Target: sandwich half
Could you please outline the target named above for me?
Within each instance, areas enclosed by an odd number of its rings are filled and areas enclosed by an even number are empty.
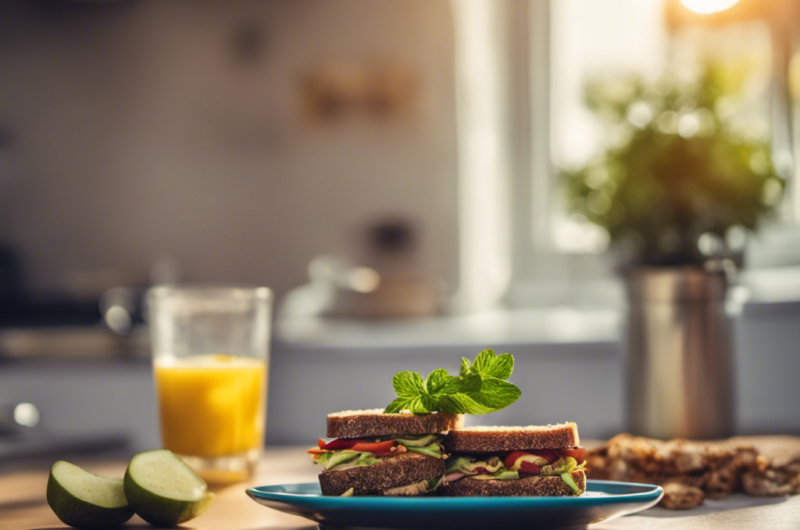
[[[580,442],[576,423],[564,423],[555,425],[519,427],[475,427],[451,430],[445,440],[446,453],[451,453],[446,463],[444,483],[439,492],[446,496],[577,496],[586,492],[586,477],[584,471],[586,450],[578,446]]]
[[[443,445],[444,436],[449,430],[463,426],[463,415],[438,412],[422,415],[408,413],[386,414],[381,409],[348,411],[327,415],[327,435],[332,441],[318,440],[318,447],[308,451],[316,462],[325,468],[318,477],[323,495],[336,496],[365,495],[414,496],[430,494],[442,484],[446,456]]]

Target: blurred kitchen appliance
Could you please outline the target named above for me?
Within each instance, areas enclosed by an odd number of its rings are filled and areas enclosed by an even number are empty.
[[[728,280],[724,272],[688,266],[684,267],[636,267],[627,274],[629,306],[627,344],[630,361],[629,386],[630,428],[635,434],[664,439],[676,438],[711,439],[729,436],[733,429],[733,372],[731,322],[725,308]]]
[[[309,265],[310,282],[294,289],[285,297],[279,312],[279,318],[336,317],[367,319],[388,319],[430,316],[441,311],[445,291],[443,283],[431,277],[423,271],[417,262],[416,245],[416,233],[411,223],[403,219],[385,219],[377,223],[368,225],[360,242],[361,248],[358,264],[347,258],[332,256],[317,256]]]

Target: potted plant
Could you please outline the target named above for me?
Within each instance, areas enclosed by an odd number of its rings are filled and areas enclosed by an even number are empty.
[[[587,91],[588,102],[602,123],[608,140],[599,156],[584,167],[562,174],[570,210],[604,229],[619,260],[628,288],[629,310],[627,344],[630,357],[630,429],[642,434],[658,437],[710,438],[727,435],[732,427],[732,376],[729,320],[724,305],[730,271],[740,264],[744,233],[755,230],[764,218],[775,210],[785,185],[773,166],[766,126],[747,119],[743,106],[737,105],[748,77],[746,68],[710,62],[691,83],[667,77],[651,84],[636,77],[590,82]]]

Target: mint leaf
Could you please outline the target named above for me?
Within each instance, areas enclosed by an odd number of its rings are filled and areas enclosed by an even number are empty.
[[[493,349],[486,349],[479,353],[469,370],[470,373],[478,374],[482,376],[489,375],[489,371],[493,363],[495,357],[495,353]]]
[[[425,414],[438,411],[459,414],[486,414],[505,408],[520,397],[521,391],[512,383],[505,381],[513,372],[514,360],[513,355],[506,353],[498,356],[491,348],[480,352],[473,363],[462,357],[459,376],[452,376],[444,369],[435,369],[424,381],[419,373],[408,371],[400,372],[393,377],[394,390],[398,396],[384,411],[390,413],[407,410],[415,414]]]
[[[451,376],[439,392],[443,394],[466,393],[472,393],[480,391],[483,383],[482,378],[477,375],[467,375],[463,376]]]
[[[407,410],[415,414],[426,414],[432,411],[429,407],[431,404],[429,396],[426,394],[422,394],[413,399],[408,403]]]
[[[479,353],[474,363],[470,366],[468,361],[462,357],[462,375],[466,375],[463,372],[477,374],[483,377],[491,377],[499,379],[507,379],[512,374],[514,363],[513,355],[507,353],[497,356],[493,349],[487,349]]]
[[[499,410],[504,408],[516,401],[521,395],[520,389],[513,384],[508,382],[493,378],[490,378],[483,381],[481,389],[477,392],[469,394],[471,398],[482,405],[495,410]]]
[[[416,372],[406,371],[396,373],[393,379],[393,386],[395,391],[398,396],[416,397],[425,391],[425,386],[420,374]]]
[[[461,361],[460,374],[458,375],[463,376],[468,375],[470,367],[470,362],[467,358],[463,357],[462,356]]]
[[[424,414],[439,410],[437,408],[436,398],[427,393],[420,396],[418,405],[416,409],[411,411],[417,414]]]
[[[425,386],[428,393],[433,394],[440,392],[445,385],[447,384],[451,377],[445,369],[440,368],[435,370],[429,374],[426,380]]]
[[[486,414],[497,410],[487,406],[478,402],[468,395],[463,393],[455,393],[453,394],[443,394],[439,395],[436,401],[436,411],[448,412],[456,414]]]
[[[512,355],[507,352],[496,357],[493,361],[488,374],[490,376],[502,380],[508,379],[512,375],[514,364],[514,359]]]
[[[385,408],[384,413],[398,413],[402,411],[407,409],[410,402],[410,400],[404,397],[399,397],[394,400]]]

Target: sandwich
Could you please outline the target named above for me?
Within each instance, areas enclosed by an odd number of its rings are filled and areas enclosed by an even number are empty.
[[[564,423],[556,425],[519,427],[475,427],[451,430],[445,440],[445,448],[450,455],[446,463],[444,483],[439,492],[445,496],[577,496],[586,492],[586,477],[584,471],[586,451],[581,447],[576,423]]]
[[[329,496],[377,495],[396,496],[417,496],[429,494],[441,486],[445,469],[444,436],[449,430],[463,426],[463,415],[440,412],[418,415],[407,412],[395,413],[385,413],[381,409],[348,411],[327,415],[327,436],[333,440],[318,439],[318,448],[308,449],[315,463],[324,467],[319,477],[322,494]]]

